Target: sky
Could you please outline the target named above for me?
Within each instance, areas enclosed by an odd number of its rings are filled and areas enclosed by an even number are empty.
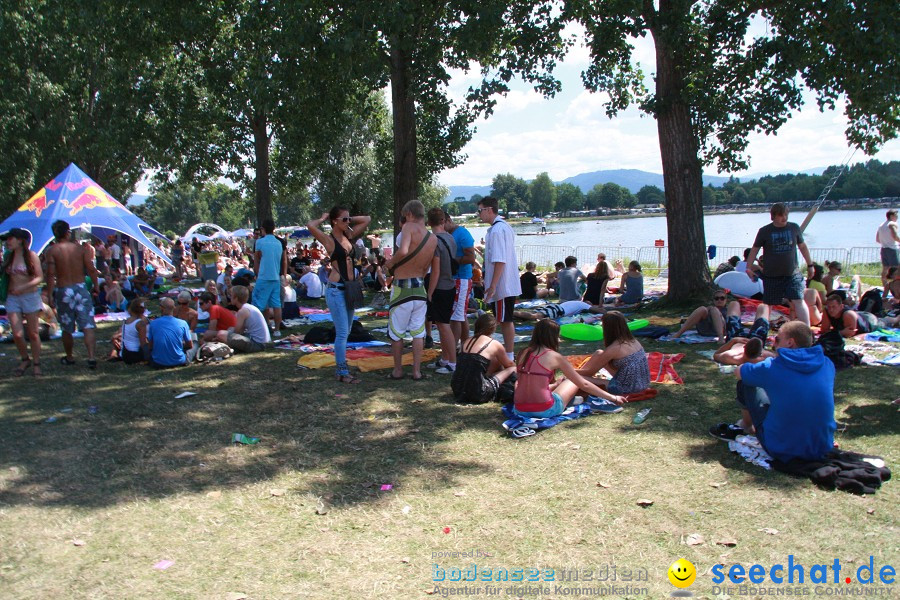
[[[555,72],[563,90],[551,99],[546,99],[522,82],[516,82],[506,97],[499,98],[494,114],[476,123],[477,132],[463,151],[468,157],[463,164],[440,174],[437,178],[442,185],[489,185],[497,173],[509,173],[529,180],[545,170],[557,182],[581,173],[617,169],[637,169],[657,173],[662,171],[655,121],[631,107],[610,121],[603,107],[605,95],[589,93],[582,85],[580,74],[589,64],[589,51],[580,43],[573,48]],[[836,111],[820,113],[811,94],[806,106],[779,129],[777,136],[753,135],[748,150],[750,169],[733,175],[746,179],[748,175],[776,172],[797,172],[841,164],[852,155],[844,135],[846,120],[839,105]],[[640,61],[645,73],[652,73],[655,63],[652,41],[641,38],[636,45],[635,57]],[[454,75],[450,87],[451,97],[461,98],[468,86],[477,83],[477,73],[468,75],[460,72]],[[884,146],[875,157],[884,162],[900,159],[900,140],[895,139]],[[861,150],[852,157],[852,164],[870,159]],[[703,170],[709,174],[719,174],[713,164]]]

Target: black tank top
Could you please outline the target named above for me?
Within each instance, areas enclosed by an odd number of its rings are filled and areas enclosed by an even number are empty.
[[[352,239],[351,241],[351,249],[349,254],[337,240],[333,234],[330,234],[334,242],[334,249],[331,255],[331,262],[337,262],[337,266],[340,276],[341,281],[346,281],[351,279],[348,274],[347,265],[347,259],[354,261],[356,257],[356,246]]]

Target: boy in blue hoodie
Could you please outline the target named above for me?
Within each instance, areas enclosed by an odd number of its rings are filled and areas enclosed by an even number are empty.
[[[738,401],[742,406],[742,424],[744,432],[752,432],[754,428],[761,444],[772,457],[785,463],[795,458],[807,460],[820,460],[833,449],[833,435],[835,430],[833,385],[835,370],[832,362],[824,356],[821,346],[813,346],[813,335],[808,326],[799,321],[791,321],[780,328],[775,342],[776,356],[754,364],[744,364],[735,370],[735,376],[742,383]],[[728,433],[740,434],[739,428],[722,424],[713,430],[728,429]]]

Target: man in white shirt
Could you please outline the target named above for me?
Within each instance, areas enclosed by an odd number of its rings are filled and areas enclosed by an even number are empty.
[[[881,275],[883,287],[885,288],[885,298],[887,295],[887,290],[889,283],[888,272],[891,267],[900,265],[900,234],[898,234],[898,211],[895,209],[887,210],[885,222],[880,225],[877,231],[876,240],[881,246],[881,262],[883,266],[883,270]]]
[[[316,272],[314,272],[308,264],[303,267],[303,274],[299,281],[300,292],[297,297],[300,299],[318,299],[322,297],[323,288],[321,280]]]
[[[110,256],[110,263],[111,269],[118,270],[122,270],[122,264],[121,259],[122,249],[116,242],[115,236],[108,236]]]
[[[492,304],[494,314],[501,327],[504,339],[504,346],[509,357],[513,359],[515,328],[513,317],[515,300],[521,293],[518,265],[515,249],[515,234],[511,227],[498,215],[498,202],[496,198],[488,196],[478,201],[478,210],[480,220],[490,226],[485,237],[485,264],[484,283],[485,287],[484,300]]]
[[[260,310],[252,304],[248,303],[250,292],[245,286],[236,285],[232,289],[232,300],[238,308],[236,315],[236,324],[233,330],[220,330],[217,334],[217,340],[225,343],[237,352],[249,353],[262,351],[271,340],[269,329],[265,318]]]

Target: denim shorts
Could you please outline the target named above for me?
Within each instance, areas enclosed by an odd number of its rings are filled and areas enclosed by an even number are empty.
[[[554,392],[551,394],[554,400],[554,405],[545,411],[535,412],[526,412],[515,410],[513,411],[519,416],[531,418],[544,418],[558,416],[564,411],[564,406],[560,396]]]
[[[43,309],[43,304],[40,291],[36,290],[34,292],[18,295],[8,294],[5,305],[7,314],[15,313],[28,314],[39,312]]]

